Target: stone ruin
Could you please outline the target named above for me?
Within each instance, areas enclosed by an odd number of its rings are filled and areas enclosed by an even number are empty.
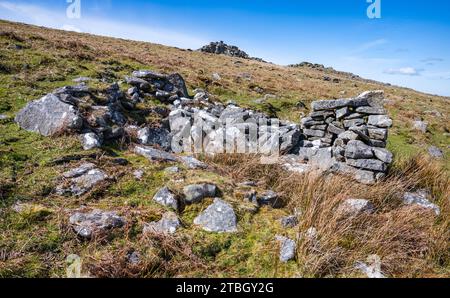
[[[223,42],[224,41],[220,41],[218,42],[212,42],[209,44],[204,46],[198,50],[198,51],[206,53],[217,54],[219,55],[222,54],[227,56],[254,60],[262,62],[266,62],[263,59],[254,57],[250,57],[246,52],[240,49],[236,46],[229,45]]]
[[[340,172],[353,175],[356,180],[365,183],[372,183],[384,177],[393,159],[393,155],[386,148],[389,128],[394,124],[383,107],[384,95],[383,91],[370,91],[362,94],[355,98],[346,99],[314,101],[311,106],[312,110],[309,116],[302,119],[301,124],[302,132],[307,138],[298,154],[308,161],[313,160],[316,155],[320,157],[320,166],[326,165],[326,160],[330,161],[330,168]]]
[[[384,177],[392,160],[392,154],[385,149],[389,128],[393,124],[383,107],[383,91],[368,91],[355,98],[312,102],[312,113],[297,123],[271,118],[264,113],[240,107],[233,103],[224,104],[210,100],[208,93],[202,90],[195,90],[195,97],[190,97],[182,77],[178,74],[165,75],[150,71],[136,71],[125,81],[132,86],[127,92],[121,91],[117,83],[104,90],[92,90],[84,84],[60,88],[38,100],[31,102],[18,113],[15,120],[24,129],[48,136],[66,132],[78,133],[84,149],[89,150],[100,146],[105,143],[126,139],[133,144],[135,152],[153,160],[181,161],[191,168],[206,168],[204,164],[192,157],[179,155],[183,153],[235,153],[265,153],[251,148],[276,148],[279,155],[278,161],[288,170],[298,172],[317,170],[349,175],[362,183],[371,184]],[[151,99],[168,104],[168,108],[159,107],[149,110],[138,110],[135,105]],[[160,123],[147,123],[145,117],[150,113],[159,114]],[[228,143],[229,139],[233,140],[231,147]]]

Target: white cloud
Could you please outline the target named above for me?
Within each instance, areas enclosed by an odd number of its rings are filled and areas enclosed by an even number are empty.
[[[181,32],[159,28],[155,26],[147,26],[112,20],[104,19],[86,15],[83,10],[82,19],[67,19],[65,10],[57,11],[47,9],[39,6],[20,3],[14,3],[6,1],[0,1],[0,18],[15,21],[41,26],[72,31],[83,32],[99,35],[122,38],[140,41],[146,41],[185,48],[198,48],[207,43],[207,40],[188,34]]]
[[[414,76],[418,76],[420,75],[422,70],[417,69],[413,67],[405,67],[401,68],[397,68],[399,69],[392,68],[385,70],[384,73],[392,75],[403,75]]]

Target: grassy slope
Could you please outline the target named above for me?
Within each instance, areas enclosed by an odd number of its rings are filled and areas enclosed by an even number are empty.
[[[273,236],[282,230],[277,221],[287,210],[263,210],[255,216],[239,211],[241,232],[237,235],[217,236],[189,228],[194,217],[207,203],[191,207],[183,213],[182,219],[187,227],[182,235],[187,239],[155,240],[142,239],[139,232],[144,222],[159,218],[165,210],[151,203],[151,197],[158,188],[168,183],[181,187],[161,171],[165,165],[156,165],[119,148],[105,148],[132,162],[128,167],[118,167],[112,164],[107,154],[98,160],[109,173],[114,173],[115,182],[111,187],[92,193],[80,199],[59,198],[48,194],[60,174],[67,167],[51,165],[51,161],[65,155],[84,154],[76,137],[46,138],[20,130],[12,121],[0,121],[0,194],[2,207],[7,207],[17,200],[29,201],[45,206],[51,210],[50,216],[20,216],[4,208],[0,212],[0,276],[64,276],[65,256],[74,252],[83,257],[96,275],[193,276],[294,276],[305,273],[300,262],[280,266],[276,261],[277,248],[273,246]],[[290,68],[266,63],[188,51],[159,45],[65,32],[0,21],[0,112],[11,117],[28,102],[36,99],[58,87],[72,84],[72,79],[81,76],[119,80],[135,69],[149,69],[165,72],[179,72],[185,79],[190,90],[200,87],[205,88],[221,101],[234,100],[243,105],[263,110],[267,107],[252,101],[263,96],[254,91],[255,87],[263,88],[265,92],[277,95],[277,99],[269,99],[270,103],[278,109],[280,117],[298,121],[300,116],[309,112],[295,105],[301,101],[307,105],[315,99],[353,96],[367,90],[383,89],[390,100],[388,108],[395,122],[389,141],[390,148],[396,155],[397,160],[425,151],[429,145],[436,145],[445,151],[444,168],[449,169],[448,140],[448,98],[433,96],[402,88],[391,87],[363,80],[354,80],[348,75],[330,71],[325,72],[306,68]],[[65,208],[77,208],[81,203],[103,208],[111,208],[126,214],[131,222],[125,233],[126,237],[117,237],[105,244],[79,242],[68,229]],[[233,197],[233,181],[212,171],[192,173],[185,171],[179,175],[187,181],[212,181],[218,183],[227,198],[238,208],[246,208]],[[139,268],[118,269],[115,260],[123,258],[130,249],[139,250],[145,257],[146,270]],[[411,130],[411,122],[418,117],[430,122],[430,131],[424,135]],[[146,177],[140,182],[135,181],[130,174],[132,169],[146,168]],[[322,78],[326,75],[340,79],[340,83],[325,82]],[[171,252],[177,241],[190,245]],[[424,112],[431,110],[438,110],[443,116],[438,118]],[[212,79],[212,73],[219,73],[222,79],[216,83]],[[104,83],[93,82],[94,87],[107,87]],[[432,269],[433,274],[444,274],[438,269]],[[343,272],[335,273],[341,275],[352,274]],[[106,151],[98,150],[99,156]]]

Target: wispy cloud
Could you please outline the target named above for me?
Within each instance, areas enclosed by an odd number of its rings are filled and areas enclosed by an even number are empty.
[[[353,54],[361,54],[369,50],[376,48],[380,46],[388,43],[388,40],[386,39],[379,39],[371,41],[370,41],[363,44],[353,51]]]
[[[35,5],[20,3],[14,3],[6,1],[0,1],[0,18],[63,30],[82,32],[94,34],[142,41],[146,41],[185,48],[197,48],[207,43],[207,39],[203,39],[187,33],[149,26],[134,24],[89,16],[83,13],[81,19],[67,19],[65,10],[59,11],[51,10]]]
[[[427,58],[420,61],[428,65],[434,65],[438,63],[444,62],[444,59],[443,58],[439,58],[429,57],[431,58]]]
[[[391,68],[384,71],[385,74],[396,75],[418,76],[420,75],[423,70],[414,68],[415,67],[405,67],[401,68],[397,68],[399,69]]]

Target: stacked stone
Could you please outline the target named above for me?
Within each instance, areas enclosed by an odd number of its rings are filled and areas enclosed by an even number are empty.
[[[314,144],[317,148],[331,148],[332,157],[336,162],[334,166],[338,171],[353,174],[360,182],[371,183],[384,176],[392,159],[392,154],[385,149],[388,136],[388,128],[392,127],[392,122],[383,106],[384,95],[382,91],[368,91],[355,98],[345,99],[316,101],[312,103],[312,113],[301,121],[303,132],[307,140],[304,145]]]
[[[189,98],[188,92],[186,88],[184,80],[181,75],[176,73],[168,75],[158,73],[146,70],[142,71],[134,71],[131,77],[126,78],[127,83],[133,86],[127,93],[132,96],[132,100],[137,102],[143,97],[153,97],[161,101],[161,102],[172,103],[183,98]]]

